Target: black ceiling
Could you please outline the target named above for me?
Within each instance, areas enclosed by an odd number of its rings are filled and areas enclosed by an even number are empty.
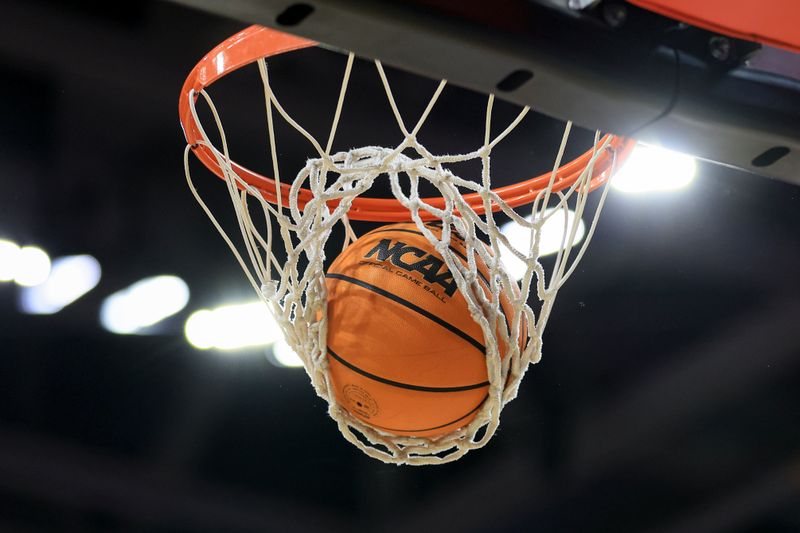
[[[273,367],[259,350],[228,355],[194,350],[183,339],[182,322],[191,310],[251,295],[240,270],[186,189],[182,167],[183,138],[177,120],[177,97],[185,74],[209,48],[245,25],[166,3],[136,2],[114,12],[105,3],[10,0],[4,3],[0,31],[0,236],[43,246],[52,256],[88,252],[100,260],[104,278],[93,292],[54,316],[34,317],[18,313],[14,286],[0,283],[0,531],[311,531],[315,530],[448,531],[800,531],[800,297],[800,189],[726,168],[701,164],[697,180],[683,191],[637,197],[612,191],[588,256],[560,294],[545,337],[544,358],[525,378],[519,398],[507,407],[500,430],[488,446],[449,466],[418,468],[387,466],[366,457],[342,439],[302,371]],[[117,336],[102,330],[96,317],[103,297],[147,275],[176,274],[186,279],[192,291],[190,306],[154,336]],[[471,97],[455,91],[428,135],[445,150],[471,134]],[[556,124],[543,117],[508,143],[509,163],[496,162],[501,182],[529,169],[510,157],[527,151],[532,134],[557,144]],[[388,137],[367,97],[354,99],[342,143]],[[282,62],[288,80],[283,93],[295,110],[311,99],[317,78]],[[223,190],[198,164],[193,167],[204,195],[228,217]],[[260,124],[234,101],[228,117],[243,133],[242,152],[255,150],[246,137]],[[306,67],[339,69],[340,56],[320,50],[303,55]],[[287,147],[286,160],[305,157]],[[314,123],[313,108],[298,111]],[[369,63],[356,68],[370,77]]]

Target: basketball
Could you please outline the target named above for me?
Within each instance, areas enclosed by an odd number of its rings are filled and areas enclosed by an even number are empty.
[[[432,437],[446,434],[466,425],[473,419],[487,397],[488,384],[484,338],[481,328],[471,317],[466,302],[441,256],[413,222],[384,226],[364,235],[343,251],[331,265],[326,275],[328,294],[328,329],[327,340],[329,371],[338,402],[354,416],[381,431],[404,436]],[[466,245],[453,234],[450,247],[456,256],[466,263]],[[488,267],[476,256],[481,282],[488,296]],[[509,322],[513,316],[511,301],[502,293],[501,307]],[[427,226],[439,237],[442,230],[435,226]],[[500,343],[501,354],[506,347]]]

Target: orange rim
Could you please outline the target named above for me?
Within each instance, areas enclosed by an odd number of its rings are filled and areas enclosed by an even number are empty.
[[[745,40],[753,41],[784,49],[796,53],[800,53],[800,34],[797,29],[797,21],[800,16],[800,4],[795,0],[762,0],[758,2],[728,2],[724,3],[714,2],[699,2],[695,0],[630,0],[630,2],[646,10],[702,28],[715,32]]]
[[[224,173],[210,147],[198,143],[202,139],[200,128],[191,112],[190,101],[193,90],[195,100],[199,92],[231,72],[258,60],[301,49],[316,46],[316,42],[255,25],[227,39],[205,55],[192,70],[183,85],[179,102],[180,119],[187,142],[198,159],[217,176],[224,179]],[[410,212],[395,198],[379,198],[359,197],[354,199],[348,213],[349,219],[388,222],[411,221]],[[607,149],[596,158],[590,189],[594,190],[609,179],[614,165],[619,165],[626,159],[635,144],[632,139],[607,134],[601,139],[600,144],[610,137]],[[548,186],[552,173],[548,173],[492,190],[512,208],[532,202],[538,193]],[[594,151],[590,149],[577,158],[562,165],[557,171],[553,187],[554,192],[567,188],[576,182],[591,160]],[[257,189],[268,202],[277,204],[277,182],[231,161],[231,167],[244,182]],[[482,197],[477,193],[464,194],[464,199],[479,215],[485,212]],[[314,195],[310,190],[303,188],[298,191],[298,208],[302,210]],[[425,203],[440,209],[446,205],[442,197],[422,198]],[[282,198],[288,198],[290,185],[281,182]],[[430,213],[420,210],[421,219],[428,221],[437,218]],[[491,208],[496,211],[501,208],[494,203]],[[333,208],[339,202],[335,201],[330,204]]]

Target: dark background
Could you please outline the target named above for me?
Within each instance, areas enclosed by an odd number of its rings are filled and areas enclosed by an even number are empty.
[[[505,409],[501,429],[488,446],[450,465],[416,468],[384,465],[361,454],[341,438],[302,370],[273,367],[261,349],[227,354],[194,350],[183,338],[182,323],[192,310],[251,295],[242,274],[184,185],[181,157],[184,145],[177,119],[177,97],[185,75],[206,50],[246,25],[159,2],[134,2],[114,11],[104,4],[12,0],[3,4],[0,29],[0,236],[43,246],[52,256],[89,252],[102,263],[103,277],[97,289],[53,317],[20,315],[13,284],[0,284],[0,532],[122,532],[345,530],[762,532],[800,530],[800,245],[800,191],[795,187],[704,162],[690,188],[675,192],[635,196],[613,191],[587,257],[560,295],[545,336],[544,359],[527,374],[519,398]],[[188,308],[151,336],[117,336],[102,330],[97,319],[101,299],[144,276],[175,273],[187,281],[193,293]],[[309,51],[275,61],[276,90],[317,135],[326,131],[344,58],[330,51]],[[521,129],[492,160],[498,183],[546,169],[560,134],[557,122],[539,116]],[[387,106],[371,95],[378,81],[366,62],[356,68],[356,97],[346,109],[340,146],[397,142]],[[454,151],[480,138],[481,104],[477,96],[453,90],[433,117],[426,141],[433,150]],[[260,150],[267,151],[259,100],[239,99],[238,86],[255,88],[255,73],[238,75],[218,91],[243,159],[258,168]],[[435,84],[393,72],[401,105],[413,116]],[[195,163],[197,183],[228,224],[231,220],[221,184]],[[288,177],[311,152],[289,133],[282,154]],[[498,125],[515,110],[500,104]]]

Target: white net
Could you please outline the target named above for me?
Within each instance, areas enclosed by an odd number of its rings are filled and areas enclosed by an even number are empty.
[[[518,386],[529,365],[540,361],[543,332],[558,291],[574,271],[593,234],[608,188],[603,189],[581,248],[573,250],[584,213],[596,158],[608,147],[608,139],[601,141],[597,132],[591,160],[579,178],[566,190],[552,190],[572,125],[566,125],[549,184],[538,193],[523,216],[491,190],[490,157],[494,148],[527,116],[527,107],[498,135],[491,137],[493,96],[487,97],[484,143],[472,152],[454,155],[434,155],[416,139],[447,82],[441,81],[421,116],[410,130],[400,113],[381,62],[375,62],[388,101],[404,140],[394,148],[371,146],[331,153],[355,57],[349,54],[330,132],[324,146],[297,123],[280,103],[271,86],[265,59],[257,61],[263,86],[274,179],[277,183],[277,206],[267,202],[259,191],[244,181],[234,169],[220,116],[206,90],[199,93],[213,114],[221,145],[216,149],[200,126],[200,144],[210,148],[223,173],[242,236],[243,252],[234,243],[201,198],[191,180],[189,156],[192,146],[186,146],[184,157],[186,177],[193,194],[229,246],[259,297],[270,309],[290,345],[301,358],[317,394],[328,402],[329,412],[345,438],[371,457],[396,464],[433,464],[454,461],[473,449],[483,447],[496,432],[502,408],[517,395]],[[325,257],[325,244],[336,230],[344,233],[344,248],[357,238],[347,215],[354,200],[368,192],[376,180],[389,180],[393,196],[408,211],[408,215],[446,263],[466,301],[472,318],[479,324],[485,340],[489,395],[471,422],[456,431],[435,438],[405,437],[388,434],[364,423],[337,402],[329,372],[326,348],[327,322],[325,268],[332,258]],[[274,111],[308,140],[317,154],[294,177],[287,197],[282,197],[275,137]],[[564,221],[561,244],[548,274],[539,259],[544,225],[551,218]],[[447,168],[450,164],[478,160],[482,169],[478,180],[463,179]],[[511,243],[498,227],[498,218],[512,220],[528,237],[523,245]],[[514,257],[525,264],[521,281],[510,278],[501,258]],[[445,201],[438,208],[419,196],[420,183],[429,183]],[[457,256],[449,245],[455,234],[466,243],[466,260]],[[255,224],[248,199],[260,205],[265,223]],[[487,265],[489,290],[480,285],[478,263]],[[298,197],[303,186],[311,191],[313,197],[301,208]],[[501,307],[501,292],[510,299],[514,313],[504,313]],[[473,207],[464,198],[465,193],[477,193],[482,201]],[[423,222],[434,219],[442,224],[438,236]],[[286,262],[279,261],[273,251],[279,247],[286,251]],[[191,110],[200,125],[195,106],[196,94],[191,94]]]

